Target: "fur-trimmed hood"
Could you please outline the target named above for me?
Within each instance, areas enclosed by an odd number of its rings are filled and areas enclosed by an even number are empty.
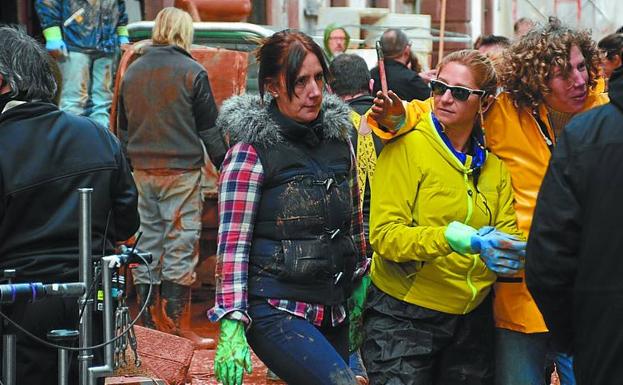
[[[265,145],[270,145],[282,142],[285,138],[280,131],[276,122],[271,118],[269,110],[271,99],[266,97],[262,106],[259,95],[245,95],[231,97],[223,103],[216,122],[216,126],[225,137],[229,137],[230,146],[238,142],[252,143],[261,143]],[[321,110],[322,114],[322,138],[349,141],[348,133],[352,126],[350,118],[350,107],[334,95],[324,94]]]

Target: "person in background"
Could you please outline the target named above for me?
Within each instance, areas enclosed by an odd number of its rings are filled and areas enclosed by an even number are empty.
[[[325,28],[323,38],[325,53],[327,56],[329,62],[339,55],[343,53],[348,49],[350,41],[350,36],[345,28],[338,26],[334,24],[331,24]]]
[[[511,40],[504,36],[495,35],[491,34],[489,35],[483,35],[479,36],[474,44],[474,48],[483,54],[487,54],[491,57],[497,57],[506,49],[511,45]]]
[[[491,289],[498,276],[512,275],[522,268],[525,243],[519,239],[510,176],[499,158],[487,152],[484,146],[482,115],[493,102],[497,86],[496,73],[489,59],[475,50],[464,50],[448,54],[439,65],[437,79],[430,81],[435,106],[431,112],[422,114],[413,131],[388,143],[378,159],[373,183],[370,222],[370,241],[375,251],[370,275],[371,281],[364,318],[364,339],[362,354],[372,384],[452,384],[462,382],[472,384],[493,384],[494,358],[494,332]]]
[[[17,274],[12,283],[28,282],[57,283],[77,282],[79,278],[79,188],[92,188],[91,199],[92,255],[112,254],[116,242],[130,238],[140,226],[137,205],[138,193],[119,142],[106,128],[92,120],[59,110],[53,102],[57,86],[49,64],[49,56],[39,43],[20,31],[6,27],[0,27],[0,144],[2,151],[0,158],[0,270],[15,269]],[[55,329],[78,329],[80,307],[76,298],[47,297],[33,302],[27,301],[2,306],[2,312],[19,325],[45,341],[48,332]],[[57,350],[44,345],[11,326],[5,333],[16,335],[16,352],[15,384],[57,384]],[[71,385],[78,384],[77,362],[72,358],[68,378]],[[94,342],[101,338],[102,330],[94,316]],[[96,350],[94,363],[100,364]]]
[[[373,99],[371,95],[372,82],[366,62],[362,57],[352,54],[343,54],[333,60],[329,68],[332,76],[329,84],[330,90],[348,104],[352,110],[351,117],[354,128],[350,133],[350,138],[356,154],[357,162],[357,173],[359,186],[360,204],[362,209],[367,254],[370,259],[373,252],[369,243],[370,187],[374,175],[377,158],[382,150],[383,142],[371,130],[362,116],[372,105]],[[360,355],[359,347],[361,343],[361,329],[363,325],[359,322],[352,322],[349,326],[351,330],[350,365],[361,384],[367,384],[367,374]],[[351,319],[361,320],[365,298],[351,298],[349,307],[352,314]],[[369,286],[369,279],[366,275],[364,285]],[[365,290],[361,290],[358,294],[365,294]]]
[[[600,58],[595,44],[588,31],[577,31],[564,26],[556,18],[551,18],[547,24],[533,30],[509,47],[500,76],[505,92],[499,95],[485,116],[487,147],[504,161],[512,176],[518,225],[524,236],[528,235],[538,192],[558,136],[567,122],[576,114],[608,102],[607,96],[594,88],[598,79]],[[575,384],[572,369],[572,357],[558,352],[550,337],[544,320],[526,287],[522,271],[518,276],[499,278],[495,286],[494,314],[496,321],[496,385],[542,385],[545,365],[552,360],[556,362],[562,385]],[[390,92],[391,101],[378,93],[368,122],[380,137],[390,139],[410,131],[423,113],[430,109],[430,103],[413,101],[404,108],[400,99]]]
[[[531,30],[536,26],[534,21],[526,17],[521,17],[514,23],[513,27],[514,35],[514,39],[517,40],[519,39]]]
[[[610,79],[609,95],[611,103],[594,109],[572,119],[566,127],[553,154],[539,193],[527,250],[526,283],[547,324],[552,338],[562,350],[574,355],[574,369],[578,384],[604,385],[616,383],[622,376],[623,338],[620,327],[623,322],[621,307],[623,269],[620,261],[623,244],[621,237],[623,210],[620,204],[620,192],[623,188],[623,173],[619,165],[623,160],[621,123],[623,119],[623,68],[619,67],[613,73]]]
[[[218,167],[225,154],[225,144],[216,128],[217,108],[205,69],[191,57],[189,52],[193,37],[193,26],[191,16],[179,9],[167,6],[156,15],[152,37],[153,44],[129,66],[121,83],[118,114],[118,132],[134,170],[134,177],[138,187],[142,237],[141,248],[151,253],[154,257],[151,266],[140,265],[132,270],[140,306],[147,301],[148,310],[142,315],[145,326],[173,333],[191,340],[198,348],[209,348],[215,345],[214,340],[197,336],[190,328],[190,312],[191,286],[196,279],[195,268],[198,262],[202,207],[202,168],[204,164],[204,145],[212,162]],[[158,326],[154,316],[161,307],[164,311],[164,322]],[[154,285],[149,300],[147,298],[150,282]]]
[[[614,71],[622,65],[623,45],[623,33],[616,33],[605,36],[598,43],[598,47],[603,55],[602,60],[602,64],[605,78],[609,79]]]
[[[215,307],[209,311],[210,320],[220,322],[220,335],[214,362],[216,378],[227,385],[242,383],[243,371],[251,371],[249,346],[272,371],[287,383],[301,385],[353,385],[358,383],[347,363],[349,358],[349,326],[347,301],[355,288],[361,287],[360,281],[368,267],[359,200],[359,190],[356,178],[356,162],[349,140],[350,108],[335,96],[322,94],[329,73],[322,49],[304,33],[284,30],[266,39],[257,52],[259,96],[247,95],[233,97],[223,104],[217,125],[230,139],[231,146],[222,165],[219,184],[219,231],[216,272],[217,281]]]
[[[480,35],[474,44],[474,49],[488,56],[492,62],[497,72],[500,72],[500,67],[503,63],[503,54],[511,46],[511,41],[507,37],[495,35]],[[501,88],[498,92],[502,92]]]
[[[418,74],[407,67],[411,59],[411,45],[406,34],[402,30],[394,28],[390,28],[383,33],[380,40],[384,56],[385,71],[387,80],[388,89],[392,90],[402,99],[408,101],[415,99],[424,100],[428,98],[430,94],[430,90],[426,83]],[[374,93],[378,92],[381,88],[379,69],[378,66],[371,69],[371,76],[374,81]]]
[[[58,61],[63,78],[60,108],[65,111],[90,117],[105,127],[109,127],[109,112],[112,101],[113,87],[113,56],[120,45],[129,43],[127,25],[128,21],[124,0],[36,0],[35,9],[40,20],[46,42],[46,48]]]

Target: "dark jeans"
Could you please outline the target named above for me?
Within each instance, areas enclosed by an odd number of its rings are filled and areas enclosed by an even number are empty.
[[[265,300],[255,300],[250,303],[248,312],[252,320],[251,326],[247,333],[247,339],[251,347],[258,357],[279,377],[288,384],[295,385],[353,385],[358,383],[348,365],[348,321],[336,327],[330,325],[330,313],[328,312],[322,327],[317,327],[306,320],[277,309],[268,304]]]
[[[45,298],[32,303],[19,303],[3,306],[1,310],[20,326],[46,341],[48,332],[55,329],[63,329],[78,330],[78,298]],[[16,384],[56,385],[58,376],[57,359],[57,350],[43,345],[10,326],[2,332],[16,334]],[[75,352],[70,352],[70,368],[69,381],[70,385],[78,384],[78,366]],[[94,341],[101,341],[101,323],[98,316],[93,316],[93,325],[97,336]],[[101,349],[94,353],[101,358]],[[102,362],[97,359],[93,362]],[[76,340],[74,347],[78,345]]]
[[[482,304],[470,313],[465,315],[456,315],[444,313],[397,300],[371,285],[368,294],[364,320],[365,339],[361,351],[368,373],[370,385],[412,385],[493,384],[493,343],[494,329],[491,296],[487,297]]]
[[[550,383],[549,378],[544,378],[546,363],[555,362],[560,379],[561,385],[575,385],[575,377],[573,371],[573,357],[562,353],[556,353],[554,348],[551,344],[549,333],[534,333],[530,334],[513,331],[506,329],[497,328],[495,334],[496,368],[496,385],[541,385]]]

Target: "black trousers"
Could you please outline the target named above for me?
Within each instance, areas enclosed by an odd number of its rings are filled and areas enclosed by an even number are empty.
[[[78,321],[79,307],[77,298],[45,298],[32,303],[19,303],[3,306],[1,310],[23,328],[42,339],[47,341],[47,332],[56,329],[65,329],[78,330]],[[57,385],[58,371],[58,350],[41,344],[10,325],[3,329],[3,333],[11,333],[16,335],[16,384]],[[70,365],[69,385],[79,384],[77,356],[76,352],[70,352]],[[93,316],[94,341],[102,341],[101,317],[97,315]],[[101,362],[102,348],[93,352],[95,357],[93,362]]]
[[[486,298],[483,303],[470,313],[465,315],[456,315],[444,313],[397,300],[371,285],[368,294],[364,318],[364,328],[365,338],[361,351],[371,385],[451,385],[455,384],[486,385],[493,385],[494,361],[493,351],[494,329],[491,294]]]

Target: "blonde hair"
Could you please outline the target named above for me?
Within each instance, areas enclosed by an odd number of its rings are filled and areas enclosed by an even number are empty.
[[[478,116],[481,130],[483,135],[485,134],[483,111],[483,101],[486,101],[489,96],[495,96],[498,83],[498,79],[495,68],[491,60],[485,55],[476,50],[470,49],[467,49],[453,52],[444,57],[438,66],[438,75],[445,66],[450,63],[457,63],[463,65],[468,68],[471,72],[478,88],[485,91],[485,95],[480,98]]]
[[[171,7],[166,7],[159,12],[156,17],[152,34],[152,40],[154,44],[158,44],[177,45],[189,52],[193,39],[193,22],[191,16],[186,12],[177,8]]]
[[[491,95],[495,96],[497,87],[497,77],[496,72],[491,60],[485,55],[476,50],[467,49],[464,50],[453,52],[444,57],[438,67],[438,73],[440,73],[444,66],[449,63],[454,62],[463,65],[469,69],[473,75],[478,88],[485,91],[487,95]]]

